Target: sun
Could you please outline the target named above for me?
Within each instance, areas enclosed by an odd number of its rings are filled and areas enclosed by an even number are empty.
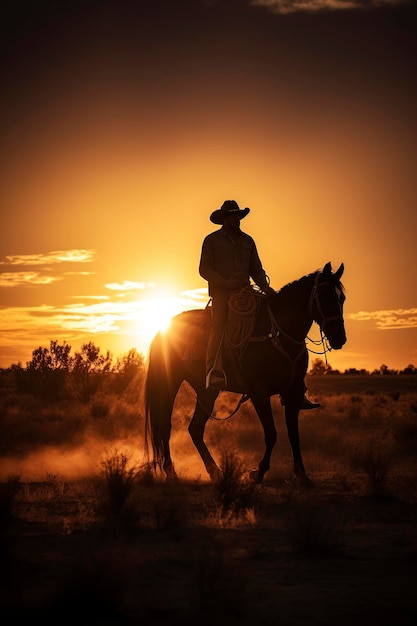
[[[129,337],[136,349],[144,355],[148,353],[152,341],[158,333],[169,331],[171,321],[177,315],[188,310],[205,308],[207,304],[207,291],[201,288],[178,291],[170,286],[152,286],[147,291],[129,302],[128,319],[124,329],[124,334]]]
[[[145,299],[140,302],[140,307],[137,313],[137,317],[135,321],[135,333],[137,337],[138,346],[141,351],[146,353],[153,339],[158,332],[165,332],[169,330],[171,321],[174,316],[188,309],[193,308],[189,300],[182,297],[164,294],[162,293]]]
[[[169,328],[172,317],[180,312],[176,299],[171,297],[157,297],[155,298],[149,299],[144,302],[141,318],[141,322],[146,328],[146,334],[153,336],[160,331],[165,332]]]

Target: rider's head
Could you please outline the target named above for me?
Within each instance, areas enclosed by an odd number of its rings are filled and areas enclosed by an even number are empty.
[[[216,224],[223,224],[226,217],[231,216],[237,217],[239,221],[248,215],[251,210],[247,207],[241,210],[238,204],[235,200],[225,200],[220,209],[215,210],[210,216],[211,221]]]

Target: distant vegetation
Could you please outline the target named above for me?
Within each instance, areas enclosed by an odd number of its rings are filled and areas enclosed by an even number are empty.
[[[355,368],[349,368],[344,370],[343,375],[370,375],[374,376],[385,375],[417,375],[417,369],[414,365],[410,364],[401,370],[392,369],[383,363],[379,368],[370,372],[363,368],[359,369]],[[340,370],[332,368],[330,364],[326,363],[321,358],[316,358],[312,363],[309,374],[316,376],[331,375],[339,375],[341,374]]]
[[[92,341],[82,345],[80,350],[72,354],[70,345],[51,340],[49,347],[39,347],[32,352],[32,359],[24,366],[20,363],[0,370],[0,430],[3,434],[0,443],[0,454],[8,449],[5,441],[20,440],[20,445],[24,447],[24,442],[33,439],[36,422],[44,420],[47,425],[46,441],[51,444],[60,442],[61,435],[54,431],[65,413],[66,432],[61,434],[64,438],[91,428],[89,417],[93,418],[95,431],[100,430],[100,435],[107,439],[124,434],[143,417],[142,399],[146,372],[146,358],[134,348],[116,359],[109,352],[103,353]],[[309,393],[319,398],[337,393],[374,393],[378,392],[399,393],[417,390],[417,368],[410,364],[401,371],[393,370],[384,365],[370,373],[363,369],[350,368],[342,373],[317,357],[312,363],[307,379]],[[189,402],[193,401],[192,390],[186,386]],[[390,379],[396,380],[394,390]]]
[[[145,357],[134,349],[114,360],[109,352],[104,354],[92,342],[85,344],[73,356],[69,345],[51,341],[48,349],[40,347],[33,351],[32,358],[25,366],[19,364],[0,370],[0,459],[16,457],[22,459],[36,451],[40,454],[53,448],[75,451],[88,448],[87,461],[96,464],[104,448],[127,445],[138,453],[144,449],[144,408],[143,397],[146,363]],[[400,437],[403,445],[416,446],[417,370],[413,365],[396,373],[384,366],[372,373],[361,370],[350,369],[341,374],[319,359],[315,359],[307,378],[308,394],[321,402],[322,408],[306,423],[312,423],[316,450],[324,447],[323,432],[328,434],[336,428],[335,417],[349,417],[348,421],[358,430],[357,437],[363,439],[367,430],[367,421],[376,415],[382,405],[387,409],[387,420],[373,422],[376,432],[385,438],[386,428],[395,429],[395,437]],[[227,450],[245,450],[256,464],[262,446],[261,427],[250,403],[241,408],[237,417],[214,429],[213,422],[208,423],[207,436],[216,448],[219,444],[218,436],[221,429],[221,442],[227,442],[231,447]],[[173,428],[173,445],[179,445],[181,452],[177,456],[188,474],[192,471],[187,457],[198,465],[198,456],[187,433],[187,427],[195,407],[195,395],[190,385],[184,384],[174,409]],[[219,416],[228,415],[235,406],[235,394],[223,394],[219,399]],[[272,399],[277,417],[282,411],[278,396]],[[48,452],[38,465],[48,465],[52,456]],[[303,447],[306,446],[306,430],[303,426]],[[347,420],[342,418],[343,428],[347,427]],[[341,438],[346,442],[346,431]],[[319,418],[322,425],[317,429]],[[87,447],[92,444],[94,451]]]
[[[49,348],[39,347],[32,352],[32,359],[23,367],[21,363],[15,364],[8,368],[0,370],[3,381],[8,383],[8,387],[14,387],[15,391],[25,393],[49,402],[75,397],[86,404],[101,391],[121,393],[128,388],[134,379],[143,378],[145,370],[145,357],[134,348],[126,354],[114,360],[109,351],[104,354],[92,341],[82,345],[80,350],[71,355],[71,346],[66,343],[61,344],[51,339]]]
[[[71,346],[65,342],[61,344],[51,339],[49,348],[39,347],[32,352],[32,359],[23,366],[20,362],[7,368],[0,368],[0,374],[4,380],[8,379],[14,381],[18,390],[48,399],[55,400],[68,394],[75,394],[82,402],[88,402],[99,390],[112,388],[120,393],[138,376],[143,378],[146,369],[145,357],[134,348],[124,355],[115,360],[109,351],[103,354],[100,347],[91,342],[82,345],[80,350],[71,355]],[[321,358],[316,358],[312,362],[309,372],[311,376],[361,375],[368,376],[417,375],[417,368],[412,363],[400,370],[393,369],[384,364],[370,372],[363,368],[350,368],[342,371],[335,369]]]

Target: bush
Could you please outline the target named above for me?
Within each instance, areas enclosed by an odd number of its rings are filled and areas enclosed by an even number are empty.
[[[393,462],[392,453],[384,442],[371,440],[358,449],[353,456],[353,462],[355,466],[360,468],[365,472],[369,479],[371,487],[375,495],[386,495],[386,480],[391,469]]]
[[[125,454],[116,450],[107,456],[101,463],[105,479],[107,489],[104,505],[104,516],[112,531],[116,534],[128,532],[135,526],[138,520],[138,513],[131,500],[136,478],[138,474],[138,468],[134,465],[130,465],[130,458]]]
[[[340,552],[342,544],[337,538],[338,520],[331,508],[326,507],[324,508],[322,503],[318,503],[314,501],[307,500],[307,501],[297,503],[292,509],[287,518],[286,523],[287,534],[294,551],[322,556]]]
[[[225,516],[229,515],[238,516],[246,513],[250,510],[255,508],[258,494],[258,488],[255,482],[248,478],[244,478],[245,469],[242,461],[236,453],[227,451],[223,451],[222,458],[220,466],[221,474],[218,479],[214,481],[213,487],[216,500],[220,508],[221,515]]]

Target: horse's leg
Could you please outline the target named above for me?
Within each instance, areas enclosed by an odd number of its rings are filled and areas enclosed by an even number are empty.
[[[203,388],[200,388],[196,390],[197,396],[197,400],[194,413],[188,428],[192,440],[202,459],[206,469],[212,481],[221,478],[221,472],[215,461],[209,451],[204,441],[205,426],[211,414],[217,396],[219,392],[211,389],[207,390]]]
[[[265,474],[270,468],[270,462],[272,451],[276,443],[277,437],[277,433],[270,401],[270,397],[266,395],[257,396],[253,395],[251,397],[253,405],[257,413],[263,427],[265,444],[265,452],[263,457],[259,464],[258,469],[251,471],[250,476],[257,484],[260,484],[263,480]]]
[[[175,471],[171,456],[169,440],[170,440],[171,428],[171,421],[163,434],[162,439],[163,456],[164,458],[163,465],[163,469],[166,475],[167,481],[177,479],[177,475]]]
[[[299,414],[299,398],[294,401],[287,399],[285,405],[285,417],[287,430],[293,456],[295,474],[301,486],[307,489],[314,487],[314,483],[308,478],[303,464],[300,446],[299,429],[299,424],[298,420]]]
[[[175,471],[171,456],[170,445],[170,440],[172,425],[172,415],[175,398],[178,391],[178,386],[172,385],[164,390],[159,390],[159,394],[157,400],[158,405],[154,409],[159,417],[157,421],[158,428],[154,432],[153,436],[157,439],[162,463],[162,468],[166,475],[167,481],[177,479],[177,475]]]

